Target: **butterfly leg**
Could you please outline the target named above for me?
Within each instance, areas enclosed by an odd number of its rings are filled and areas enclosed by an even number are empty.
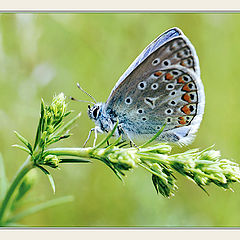
[[[83,147],[85,147],[90,138],[92,131],[95,131],[95,128],[92,128],[89,132],[88,136],[86,140],[83,145]]]
[[[98,132],[102,133],[101,129],[98,127],[94,127],[96,128],[92,128],[89,132],[88,136],[83,146],[84,148],[85,146],[89,140],[92,132],[94,131],[94,136],[95,134],[93,145],[94,148],[96,144],[97,136]]]
[[[99,129],[96,127],[94,129],[95,136],[93,144],[93,147],[95,147],[97,138],[97,133]]]
[[[138,149],[140,148],[133,142],[129,136],[126,136],[129,138],[130,142],[130,146],[132,147],[133,146],[137,148]]]
[[[129,139],[130,143],[130,147],[134,146],[135,147],[138,149],[140,148],[136,145],[128,134],[128,133],[124,131],[122,126],[120,123],[118,127],[119,127],[119,133],[122,134],[127,135],[125,136]]]

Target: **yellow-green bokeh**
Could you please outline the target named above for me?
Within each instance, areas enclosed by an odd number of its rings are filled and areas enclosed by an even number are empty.
[[[191,146],[174,150],[181,151],[195,147],[204,148],[214,144],[216,149],[220,149],[223,157],[240,162],[240,96],[239,92],[240,86],[240,13],[223,14],[211,13],[90,13],[86,14],[80,13],[55,14],[0,14],[0,150],[3,155],[8,178],[11,179],[26,157],[26,154],[10,147],[17,142],[12,130],[17,130],[28,139],[33,141],[39,117],[40,99],[50,102],[55,93],[62,92],[80,99],[88,100],[87,96],[80,92],[76,87],[76,82],[80,82],[82,86],[98,100],[104,102],[118,79],[139,53],[156,37],[164,31],[174,26],[180,27],[194,45],[200,60],[201,75],[206,95],[206,104],[204,117],[195,141]],[[57,206],[26,218],[19,223],[30,226],[109,227],[240,227],[240,184],[233,185],[235,192],[225,191],[214,186],[207,187],[210,197],[193,183],[177,175],[179,188],[174,198],[166,199],[156,194],[152,184],[150,174],[141,169],[130,172],[123,185],[106,166],[98,161],[91,164],[62,165],[60,170],[52,170],[56,183],[56,195],[54,196],[46,177],[39,171],[36,183],[27,198],[39,202],[66,195],[74,195],[75,201],[71,203]],[[57,146],[75,147],[82,146],[90,128],[95,125],[87,117],[87,105],[69,101],[69,108],[83,113],[79,123],[72,131],[74,135]]]

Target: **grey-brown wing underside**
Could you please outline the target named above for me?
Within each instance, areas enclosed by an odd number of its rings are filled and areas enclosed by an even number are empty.
[[[160,136],[160,140],[173,142],[180,141],[186,144],[197,130],[201,121],[205,102],[203,86],[200,77],[200,73],[198,59],[194,48],[187,38],[183,34],[180,36],[176,36],[164,43],[142,61],[126,78],[117,83],[117,87],[112,91],[106,104],[108,110],[112,110],[118,118],[124,129],[132,139],[143,138],[154,135],[166,121],[167,124],[162,135]]]

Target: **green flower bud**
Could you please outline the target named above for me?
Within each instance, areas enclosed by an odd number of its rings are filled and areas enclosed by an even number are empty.
[[[204,152],[200,155],[199,159],[208,160],[215,161],[219,159],[220,157],[220,151],[210,150],[205,152]]]
[[[44,146],[46,142],[46,138],[48,134],[47,131],[44,131],[42,134],[39,144],[40,147]]]
[[[157,192],[161,193],[163,196],[167,197],[174,196],[174,193],[177,188],[176,184],[175,183],[176,181],[171,174],[172,171],[165,168],[162,168],[159,164],[155,163],[149,168],[153,171],[152,179],[154,186]]]
[[[152,153],[167,154],[171,152],[172,148],[171,146],[164,144],[156,144],[154,145],[153,145],[149,147],[144,148],[140,148],[140,152],[144,152],[145,153],[150,152]]]
[[[66,108],[65,97],[63,93],[61,93],[59,94],[53,98],[53,101],[51,106],[52,108],[52,112],[55,120],[57,120],[61,118],[62,118],[66,111]]]
[[[125,170],[130,170],[128,169],[135,168],[136,166],[136,162],[139,162],[139,160],[136,154],[136,150],[130,151],[132,150],[125,151],[127,150],[116,150],[116,149],[107,155],[107,156],[110,162],[117,164],[118,167]]]
[[[55,155],[47,155],[44,159],[42,163],[39,164],[47,165],[53,168],[57,168],[61,160]]]

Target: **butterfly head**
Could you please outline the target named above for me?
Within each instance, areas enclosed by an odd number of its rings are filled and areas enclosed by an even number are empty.
[[[97,103],[95,104],[91,107],[92,106],[88,105],[88,114],[89,118],[95,121],[97,121],[101,115],[102,109],[102,105],[101,103]]]

